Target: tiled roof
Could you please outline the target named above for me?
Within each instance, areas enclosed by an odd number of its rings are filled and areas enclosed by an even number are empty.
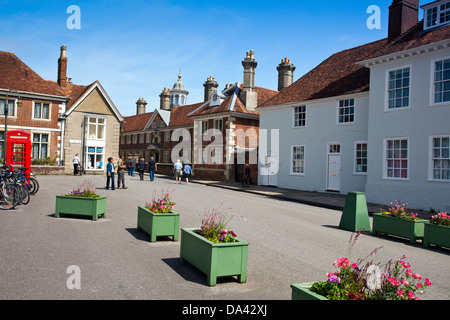
[[[18,91],[52,95],[59,96],[67,96],[58,86],[55,86],[50,82],[43,79],[35,72],[17,57],[13,53],[0,51],[0,71],[1,75],[0,80],[0,88],[17,90]]]
[[[223,113],[232,111],[239,113],[259,115],[259,112],[254,110],[248,110],[240,99],[239,94],[243,87],[241,83],[237,89],[234,85],[234,91],[228,90],[226,94],[227,96],[222,103],[218,106],[213,107],[208,103],[204,106],[193,113],[189,116],[200,116],[212,114]],[[278,93],[277,91],[255,86],[254,90],[257,94],[258,98],[258,103],[263,103]]]
[[[191,112],[200,107],[205,102],[203,102],[194,104],[190,105],[180,106],[175,106],[171,112],[171,116],[169,125],[170,127],[183,126],[187,126],[192,125],[194,124],[194,120],[187,116],[191,113]]]
[[[450,38],[450,25],[432,30],[427,32],[423,32],[423,22],[419,22],[407,32],[393,41],[389,42],[387,38],[374,42],[339,52],[331,56],[291,85],[264,103],[259,105],[257,109],[273,106],[350,94],[368,91],[370,80],[370,70],[357,64],[358,62],[374,58],[409,49],[415,48]]]
[[[124,132],[128,132],[139,131],[143,130],[153,113],[153,112],[143,114],[126,117],[124,117]]]
[[[12,53],[0,51],[0,88],[9,89],[25,92],[53,95],[68,98],[67,109],[70,109],[79,98],[96,83],[101,86],[97,81],[94,82],[87,86],[68,84],[64,87],[59,86],[56,81],[45,80]]]

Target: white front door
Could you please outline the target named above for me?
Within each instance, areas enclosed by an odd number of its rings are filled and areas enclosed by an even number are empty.
[[[340,154],[329,154],[328,157],[328,175],[327,190],[338,191],[340,190],[340,180],[341,162],[341,158]]]
[[[277,178],[279,166],[279,161],[278,156],[271,156],[270,159],[269,169],[268,184],[270,186],[277,186]]]
[[[277,186],[277,177],[279,166],[279,160],[278,156],[268,156],[264,159],[266,160],[265,164],[260,164],[261,185],[268,186]]]

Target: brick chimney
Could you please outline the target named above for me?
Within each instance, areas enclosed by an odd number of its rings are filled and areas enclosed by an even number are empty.
[[[278,91],[280,91],[289,86],[293,83],[293,80],[294,72],[296,68],[291,62],[291,61],[286,58],[281,61],[277,68],[278,72]]]
[[[170,101],[170,90],[166,88],[164,88],[164,89],[160,95],[160,109],[162,110],[166,110],[170,111],[171,110]]]
[[[65,87],[67,83],[67,60],[68,60],[66,56],[66,46],[64,45],[59,49],[61,50],[60,57],[58,60],[58,75],[57,82],[60,87]]]
[[[246,53],[246,57],[242,63],[244,70],[244,76],[243,89],[241,92],[240,97],[247,109],[252,110],[256,109],[257,103],[257,94],[254,90],[255,76],[255,70],[257,66],[257,63],[254,58],[254,52],[255,51],[251,50]]]
[[[136,103],[137,107],[137,111],[136,114],[138,115],[147,113],[146,112],[146,107],[147,103],[145,99],[140,97]]]
[[[412,27],[418,22],[419,8],[419,0],[394,0],[392,4],[389,8],[389,19],[388,36],[388,40],[390,41],[394,40]]]
[[[205,102],[210,100],[210,99],[212,95],[215,91],[215,89],[219,86],[215,79],[211,75],[203,85],[205,87],[204,100]]]

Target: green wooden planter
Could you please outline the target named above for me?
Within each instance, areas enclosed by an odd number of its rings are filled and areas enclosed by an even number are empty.
[[[409,239],[411,244],[415,244],[417,240],[423,238],[424,234],[424,224],[427,220],[410,220],[399,218],[387,216],[380,213],[373,213],[373,220],[372,233],[374,234],[381,233],[398,236],[400,237]]]
[[[183,228],[181,231],[180,262],[183,264],[187,262],[194,266],[202,272],[206,274],[207,278],[207,282],[209,286],[215,286],[217,282],[217,277],[228,276],[237,276],[240,283],[245,283],[247,279],[248,242],[238,238],[236,242],[232,243],[214,243],[194,232],[199,229]]]
[[[314,282],[309,282],[311,283],[307,283],[293,284],[291,285],[292,291],[292,300],[328,300],[327,298],[310,290],[311,287]]]
[[[59,218],[61,214],[71,214],[76,215],[91,216],[95,222],[99,216],[106,217],[106,203],[107,197],[92,198],[84,197],[58,196],[57,194],[56,198],[55,209],[55,217]]]
[[[179,233],[179,223],[180,215],[176,212],[160,214],[156,214],[152,212],[144,207],[138,206],[137,228],[145,232],[150,235],[150,242],[156,242],[157,236],[172,236],[174,241],[178,241]]]
[[[422,244],[426,247],[430,247],[430,244],[442,247],[450,248],[450,227],[437,225],[427,221],[424,225],[424,236]]]

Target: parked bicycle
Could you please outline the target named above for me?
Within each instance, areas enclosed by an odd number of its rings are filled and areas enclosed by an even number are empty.
[[[5,210],[9,210],[14,208],[22,199],[21,192],[16,184],[8,182],[8,178],[10,174],[5,170],[1,170],[0,173],[0,209]]]
[[[7,210],[13,209],[19,204],[28,204],[30,200],[30,195],[36,194],[39,189],[39,183],[34,175],[30,170],[30,175],[25,174],[26,168],[19,168],[19,171],[14,171],[12,167],[3,166],[0,170],[0,209]]]

